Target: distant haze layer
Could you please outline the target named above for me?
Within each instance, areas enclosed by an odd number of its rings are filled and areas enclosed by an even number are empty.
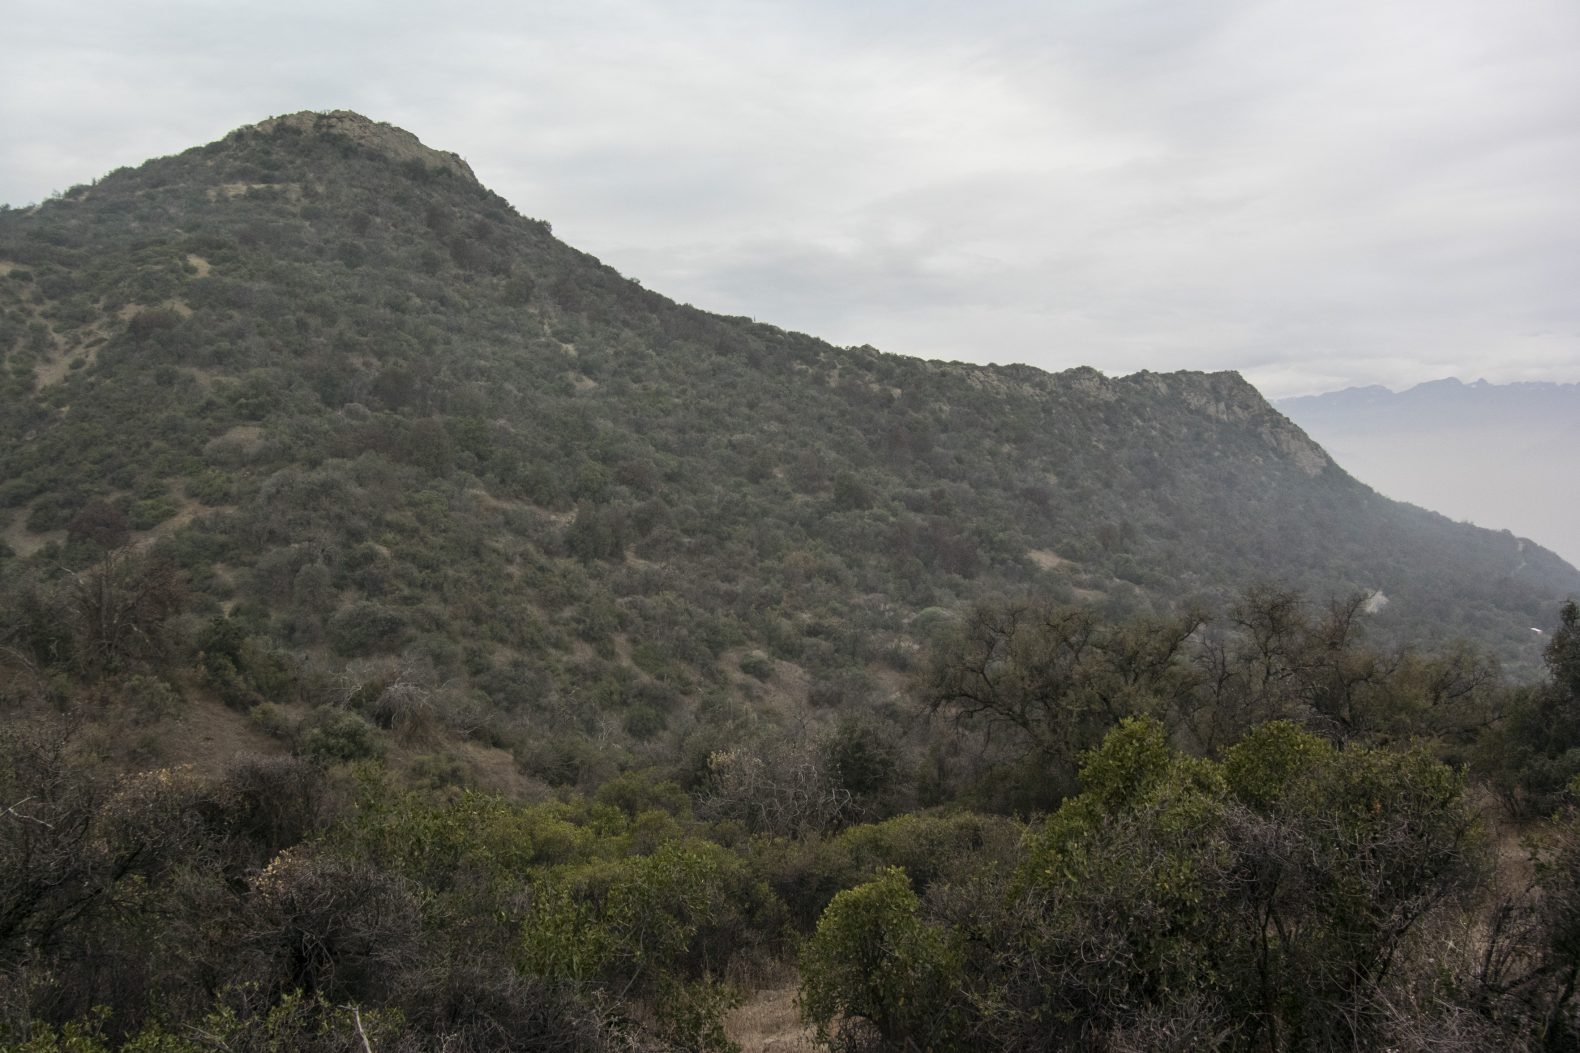
[[[1384,494],[1489,528],[1506,529],[1553,549],[1572,564],[1580,564],[1580,495],[1563,466],[1565,453],[1580,443],[1580,384],[1522,383],[1502,385],[1445,379],[1397,392],[1381,387],[1353,388],[1321,395],[1278,400],[1275,404],[1352,474]]]

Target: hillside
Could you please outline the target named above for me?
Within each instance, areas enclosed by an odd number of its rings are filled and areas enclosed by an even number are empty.
[[[1357,476],[1385,494],[1491,528],[1508,529],[1554,549],[1572,563],[1580,559],[1580,500],[1570,488],[1555,484],[1551,463],[1556,451],[1571,447],[1580,431],[1580,384],[1462,382],[1453,378],[1421,384],[1399,392],[1376,386],[1282,400],[1274,403]]]
[[[1060,372],[919,361],[679,306],[573,250],[478,184],[465,162],[351,113],[280,117],[0,217],[0,937],[0,1053],[147,1051],[734,1053],[772,1049],[1572,1049],[1579,1028],[1574,920],[1580,913],[1580,608],[1580,573],[1539,546],[1386,499],[1357,481],[1235,374]]]
[[[395,129],[344,113],[280,117],[0,217],[0,398],[0,569],[14,588],[97,558],[82,509],[124,513],[133,543],[168,557],[183,579],[182,638],[199,642],[212,619],[280,666],[325,678],[412,675],[446,687],[461,725],[501,711],[576,740],[652,741],[694,714],[764,713],[817,692],[875,694],[907,668],[928,622],[974,598],[1026,591],[1095,604],[1114,617],[1222,596],[1269,578],[1321,595],[1381,590],[1380,632],[1423,640],[1462,635],[1534,666],[1530,627],[1549,624],[1561,596],[1580,591],[1580,574],[1543,549],[1384,499],[1356,481],[1235,374],[1105,375],[919,361],[679,306],[574,250],[477,183],[466,164]],[[569,747],[519,760],[541,777],[574,777],[576,749]],[[224,689],[247,705],[271,696],[271,676],[256,671]]]

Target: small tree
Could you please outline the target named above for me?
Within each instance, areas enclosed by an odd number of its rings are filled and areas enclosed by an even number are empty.
[[[106,549],[98,563],[73,577],[68,588],[77,644],[75,653],[87,673],[104,674],[121,672],[138,662],[158,662],[169,654],[168,621],[183,608],[185,590],[175,566],[161,557],[124,548]]]
[[[1166,702],[1189,696],[1193,677],[1185,661],[1185,645],[1202,622],[1196,614],[1114,627],[1088,608],[1061,607],[1036,600],[979,605],[934,647],[919,679],[920,694],[933,712],[983,724],[989,729],[1010,729],[1038,759],[1051,780],[1071,789],[1079,757],[1124,717],[1166,709]]]
[[[926,922],[903,870],[890,867],[867,883],[834,896],[799,961],[803,979],[802,1012],[815,1025],[820,1041],[827,1042],[842,1029],[861,1022],[870,1025],[893,1048],[928,1049],[960,1048],[965,1015],[957,1001],[965,990],[962,952],[948,932]]]

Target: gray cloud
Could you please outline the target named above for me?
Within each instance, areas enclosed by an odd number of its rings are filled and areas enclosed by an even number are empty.
[[[1399,385],[1446,374],[1502,380],[1580,378],[1580,201],[1570,187],[1580,163],[1580,9],[1569,0],[1233,0],[1078,3],[804,3],[596,0],[573,4],[284,3],[258,6],[87,0],[13,12],[0,54],[0,199],[18,204],[278,112],[346,107],[398,124],[468,159],[484,181],[577,246],[676,298],[849,342],[938,357],[1105,369],[1238,368],[1275,396],[1372,381]]]

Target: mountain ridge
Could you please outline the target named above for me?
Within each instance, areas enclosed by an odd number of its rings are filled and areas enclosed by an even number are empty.
[[[559,729],[550,745],[520,745],[526,769],[562,778],[576,738],[609,734],[630,745],[775,710],[836,690],[881,703],[907,671],[933,620],[984,598],[1031,591],[1124,614],[1228,599],[1253,582],[1277,578],[1314,596],[1383,591],[1393,601],[1372,620],[1380,633],[1469,636],[1520,660],[1566,590],[1580,591],[1580,574],[1539,549],[1387,501],[1359,484],[1237,374],[1066,371],[922,361],[706,313],[631,283],[477,183],[464,163],[366,118],[335,114],[276,117],[178,155],[117,172],[28,212],[0,212],[0,418],[0,569],[19,582],[90,562],[79,517],[102,504],[125,516],[137,543],[172,560],[190,581],[189,637],[217,618],[287,664],[337,677],[369,663],[420,668],[468,706]],[[257,674],[225,688],[249,706],[268,693]]]
[[[1505,383],[1492,383],[1482,379],[1466,382],[1456,376],[1423,382],[1397,390],[1381,385],[1358,386],[1317,394],[1289,397],[1272,400],[1272,405],[1298,412],[1307,407],[1373,406],[1384,402],[1402,405],[1453,402],[1461,405],[1486,406],[1532,399],[1545,403],[1572,405],[1580,401],[1580,384],[1548,381],[1517,381]]]
[[[1393,496],[1489,527],[1505,527],[1559,549],[1570,560],[1580,559],[1580,540],[1574,525],[1580,521],[1580,505],[1553,481],[1548,465],[1552,454],[1571,445],[1580,423],[1580,384],[1548,382],[1492,383],[1445,378],[1398,391],[1374,387],[1276,401],[1275,406],[1297,421],[1352,468],[1355,474]]]

